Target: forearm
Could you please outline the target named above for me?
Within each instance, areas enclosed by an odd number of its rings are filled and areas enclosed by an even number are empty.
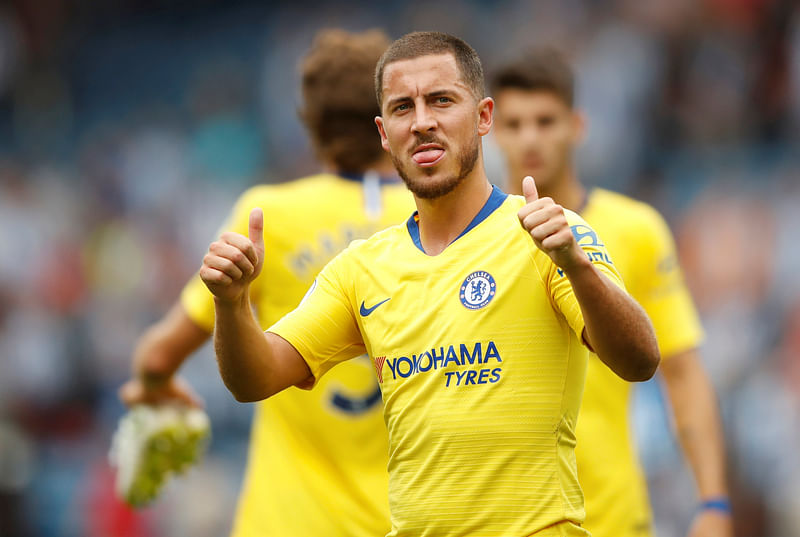
[[[241,300],[232,303],[217,299],[215,303],[216,313],[216,321],[214,335],[214,345],[220,372],[225,385],[238,401],[245,402],[261,400],[274,393],[268,382],[272,357],[272,351],[264,333],[256,322],[251,310],[248,297],[245,293]]]
[[[588,262],[579,265],[566,272],[581,309],[583,315],[587,340],[600,359],[621,378],[630,381],[643,381],[652,377],[659,363],[659,353],[652,324],[641,306],[623,290],[606,277],[592,263]]]
[[[170,310],[165,317],[145,331],[138,341],[133,353],[132,367],[134,378],[138,378],[149,385],[157,385],[165,382],[174,375],[188,357],[209,338],[210,334],[192,321],[185,312],[180,304],[176,304]]]
[[[685,456],[692,470],[701,500],[727,496],[728,491],[725,476],[725,458],[724,439],[719,410],[713,386],[705,372],[696,349],[671,357],[663,362],[661,369],[671,404],[677,434]]]

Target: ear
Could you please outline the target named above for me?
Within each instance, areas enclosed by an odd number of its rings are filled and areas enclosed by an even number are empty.
[[[388,152],[389,150],[389,145],[384,126],[382,116],[376,116],[374,120],[381,138],[381,144],[383,149]]]
[[[494,100],[490,97],[486,97],[478,103],[478,132],[480,136],[484,136],[490,132],[493,122]]]

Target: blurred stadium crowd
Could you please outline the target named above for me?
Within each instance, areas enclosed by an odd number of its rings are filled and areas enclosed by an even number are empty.
[[[620,0],[387,2],[315,4],[201,2],[20,0],[0,7],[0,476],[0,537],[226,535],[232,514],[246,447],[250,408],[236,403],[222,386],[209,348],[187,366],[186,375],[205,399],[215,435],[207,460],[154,507],[134,514],[115,501],[106,456],[111,434],[123,410],[115,391],[128,376],[131,346],[144,327],[164,313],[194,269],[235,197],[249,184],[288,180],[317,169],[296,114],[298,87],[295,63],[319,28],[332,25],[355,29],[383,26],[393,37],[416,28],[441,30],[464,37],[481,54],[486,70],[527,45],[550,43],[562,48],[577,66],[579,103],[588,114],[589,136],[579,155],[583,181],[616,189],[648,201],[665,213],[676,234],[682,263],[708,333],[702,353],[719,394],[725,425],[737,536],[800,536],[800,243],[800,14],[791,0]],[[691,482],[677,451],[656,380],[637,391],[637,438],[647,472],[660,537],[683,536],[695,507]],[[507,180],[491,141],[487,143],[487,163],[496,183]]]

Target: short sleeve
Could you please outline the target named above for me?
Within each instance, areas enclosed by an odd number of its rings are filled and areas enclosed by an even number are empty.
[[[348,250],[344,250],[322,270],[297,308],[285,316],[268,329],[290,343],[301,355],[307,363],[316,381],[332,367],[338,363],[365,353],[365,346],[358,327],[349,291],[352,287],[352,282],[348,280],[346,269]]]
[[[542,252],[542,258],[546,260],[543,268],[538,269],[544,278],[552,301],[555,306],[564,316],[570,326],[577,336],[582,339],[582,335],[585,324],[580,307],[570,282],[565,273],[553,263],[547,255]],[[594,266],[620,288],[625,288],[621,278],[601,238],[580,216],[571,211],[565,210],[566,217],[575,238]]]
[[[210,333],[213,332],[215,321],[215,309],[213,296],[203,282],[199,275],[195,274],[189,281],[181,292],[180,299],[180,303],[186,313],[191,320],[200,327]]]
[[[653,210],[649,215],[648,222],[641,225],[643,242],[637,253],[635,261],[638,283],[635,296],[650,317],[654,327],[662,356],[667,359],[671,356],[696,347],[701,343],[703,336],[701,324],[690,294],[686,286],[678,260],[672,235],[666,223],[660,215]]]

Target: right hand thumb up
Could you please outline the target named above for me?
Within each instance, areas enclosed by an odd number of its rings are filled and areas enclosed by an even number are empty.
[[[263,263],[265,249],[263,237],[263,210],[257,207],[252,209],[249,216],[249,230],[248,235],[254,246],[257,257],[257,262],[255,268],[255,273],[258,274]]]
[[[263,224],[263,211],[259,208],[254,208],[249,215],[248,237],[234,232],[223,232],[218,240],[213,242],[203,260],[203,265],[199,272],[201,278],[212,293],[219,299],[227,301],[238,301],[247,291],[248,286],[259,274],[263,265],[264,255]]]
[[[263,212],[261,208],[255,208],[251,210],[249,217],[249,238],[253,243],[257,251],[263,254],[264,250],[263,233]]]

